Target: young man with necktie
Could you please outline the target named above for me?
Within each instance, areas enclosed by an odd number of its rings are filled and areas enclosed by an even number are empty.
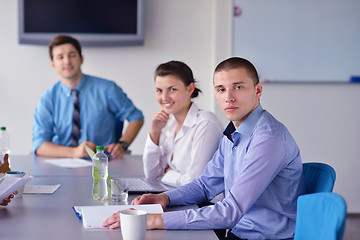
[[[144,118],[142,112],[136,107],[119,86],[115,82],[81,73],[81,66],[84,60],[79,42],[70,36],[60,35],[53,38],[49,45],[50,63],[51,67],[59,74],[60,80],[42,96],[35,110],[33,129],[33,150],[38,156],[79,158],[87,156],[84,144],[95,150],[96,145],[103,145],[113,158],[121,158],[142,127]],[[125,120],[129,122],[127,127],[122,135],[122,127]]]

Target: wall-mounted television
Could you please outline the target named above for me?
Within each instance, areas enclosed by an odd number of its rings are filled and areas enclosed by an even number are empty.
[[[18,0],[19,32],[19,44],[48,45],[52,38],[57,35],[62,34],[70,35],[78,39],[83,46],[121,46],[144,45],[145,19],[145,0]]]

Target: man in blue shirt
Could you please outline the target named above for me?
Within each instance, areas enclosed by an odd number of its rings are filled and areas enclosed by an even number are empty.
[[[59,74],[60,80],[42,96],[35,110],[33,129],[33,150],[37,155],[51,157],[64,157],[77,158],[86,157],[87,154],[84,148],[84,144],[95,150],[96,145],[103,145],[113,158],[121,158],[142,127],[144,118],[142,113],[125,94],[122,89],[113,82],[105,79],[83,74],[81,68],[84,58],[81,52],[81,46],[77,40],[69,36],[61,35],[54,37],[49,45],[50,65]],[[74,99],[73,90],[78,91],[78,97],[80,120],[80,125],[78,141],[74,144],[72,131],[73,127]],[[124,120],[128,120],[128,125],[123,135],[122,128]]]
[[[260,100],[262,89],[255,67],[247,60],[235,57],[226,60],[219,64],[215,70],[213,81],[217,102],[230,122],[226,128],[218,149],[200,177],[187,185],[158,195],[148,194],[143,195],[133,200],[132,204],[158,203],[165,207],[169,205],[189,205],[211,200],[221,192],[226,196],[223,200],[202,208],[148,215],[148,229],[231,229],[228,239],[244,238],[249,239],[281,239],[292,238],[295,228],[297,197],[305,192],[302,177],[302,163],[298,147],[287,128],[261,107]],[[120,224],[118,215],[114,214],[105,221],[103,226],[118,227]]]

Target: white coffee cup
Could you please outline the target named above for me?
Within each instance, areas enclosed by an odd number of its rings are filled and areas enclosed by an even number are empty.
[[[144,240],[147,227],[147,213],[146,211],[138,210],[125,210],[121,212],[120,213],[121,230],[122,234],[123,240]]]
[[[25,176],[25,172],[19,171],[8,171],[10,172],[5,172],[6,176],[10,177],[14,177],[21,178],[24,176]],[[24,187],[23,185],[21,188],[17,190],[19,192],[13,197],[16,198],[22,198]]]

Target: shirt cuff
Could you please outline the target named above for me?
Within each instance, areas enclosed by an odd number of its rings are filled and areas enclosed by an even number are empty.
[[[183,211],[174,211],[170,212],[166,212],[162,213],[162,216],[164,224],[166,230],[173,229],[187,229],[186,226],[186,219],[185,212]]]
[[[152,169],[153,165],[159,165],[159,161],[161,153],[161,148],[152,141],[150,136],[148,133],[146,140],[145,146],[143,154],[144,166],[145,168],[145,165],[151,166]]]
[[[180,186],[179,179],[181,177],[181,173],[178,172],[174,170],[170,170],[162,177],[161,182],[162,182],[168,185],[176,187]]]
[[[160,149],[160,146],[156,145],[152,140],[149,133],[147,135],[146,142],[145,146],[149,147],[152,151],[156,151]]]
[[[179,205],[183,205],[184,197],[180,192],[180,191],[177,190],[179,189],[172,189],[174,190],[166,191],[165,193],[169,198],[170,202],[169,206]]]
[[[33,140],[33,151],[35,155],[37,155],[36,152],[36,151],[43,143],[47,141],[48,140],[38,139],[37,140]]]

